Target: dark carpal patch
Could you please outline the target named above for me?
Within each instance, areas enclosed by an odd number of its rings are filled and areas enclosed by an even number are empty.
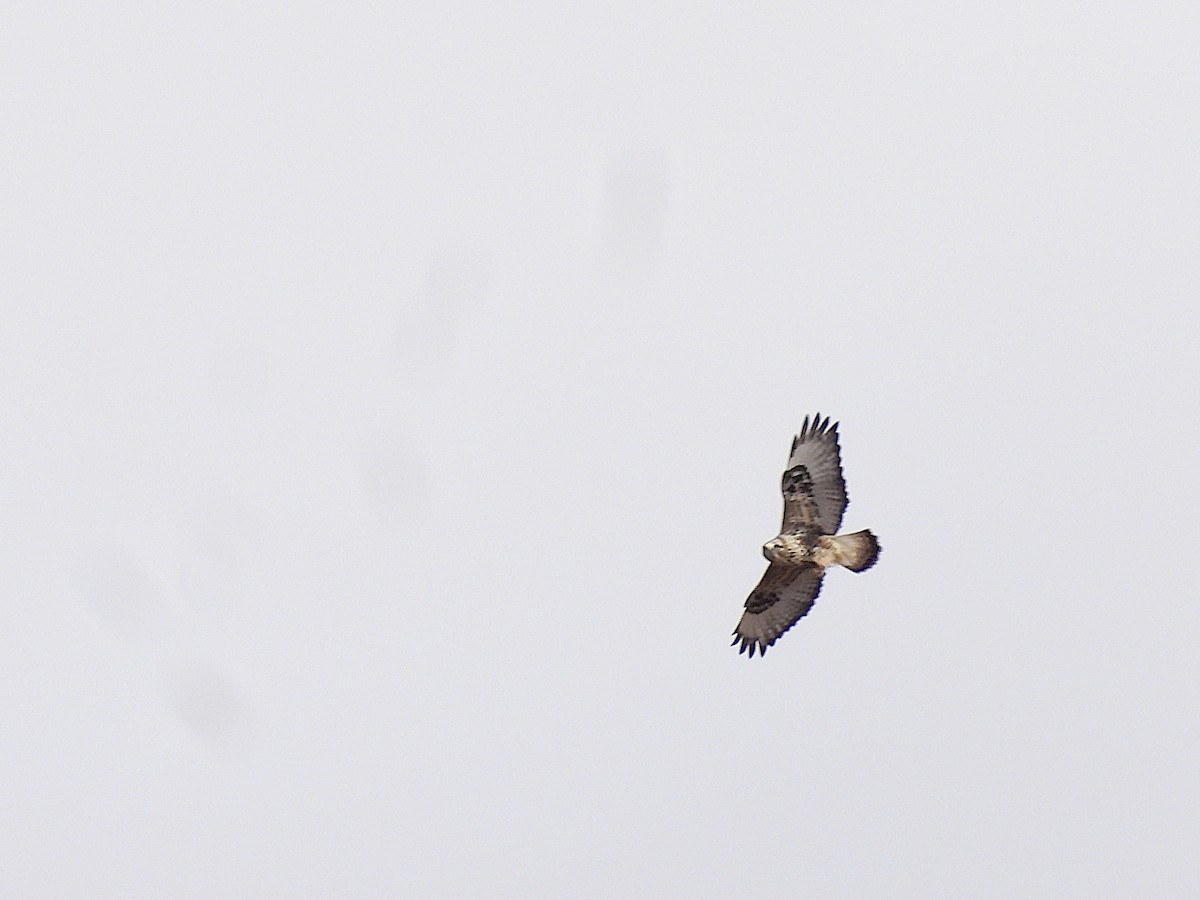
[[[745,606],[748,611],[753,614],[761,613],[772,606],[780,600],[780,595],[776,592],[763,592],[753,594],[746,602]]]
[[[798,465],[786,471],[783,476],[782,487],[784,494],[791,496],[799,493],[809,497],[813,497],[814,491],[813,480],[806,466]]]

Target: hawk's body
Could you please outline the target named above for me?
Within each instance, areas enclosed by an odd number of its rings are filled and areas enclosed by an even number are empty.
[[[881,549],[874,535],[867,530],[845,535],[837,535],[848,500],[842,473],[836,423],[832,425],[818,414],[811,422],[807,416],[800,432],[795,437],[781,487],[785,504],[780,534],[765,545],[763,551],[770,564],[765,575],[745,603],[746,609],[734,633],[734,645],[741,643],[740,652],[764,653],[775,641],[810,610],[819,592],[826,567],[839,564],[857,573],[873,566]]]

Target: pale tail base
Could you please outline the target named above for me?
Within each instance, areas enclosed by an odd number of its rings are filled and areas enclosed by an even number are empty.
[[[869,529],[857,532],[833,537],[831,541],[835,549],[838,563],[855,572],[862,572],[874,565],[878,559],[881,549],[879,542]]]

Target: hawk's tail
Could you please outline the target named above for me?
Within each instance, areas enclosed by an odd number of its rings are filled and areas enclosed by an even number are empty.
[[[877,539],[869,529],[854,533],[836,536],[833,541],[837,549],[840,564],[854,572],[862,572],[874,565],[879,557],[881,547]]]

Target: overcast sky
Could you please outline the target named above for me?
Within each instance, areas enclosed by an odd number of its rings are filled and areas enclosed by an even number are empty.
[[[592,5],[213,3],[22,4],[0,30],[0,565],[1,872],[14,897],[1179,897],[1200,895],[1200,578],[1196,575],[1200,363],[1200,14],[1192,4],[855,4]],[[814,611],[760,660],[737,655],[730,636],[780,520],[779,479],[794,430],[817,410],[840,420],[851,529],[873,528],[885,550],[869,573],[831,572]]]

